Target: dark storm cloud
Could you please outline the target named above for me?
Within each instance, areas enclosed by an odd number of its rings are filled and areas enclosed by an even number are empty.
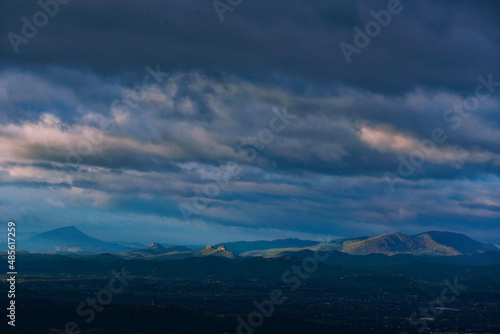
[[[20,45],[20,53],[16,55],[6,37],[1,44],[2,63],[26,66],[44,66],[50,64],[87,68],[106,74],[140,73],[146,65],[159,63],[168,71],[198,69],[228,72],[257,80],[270,79],[279,74],[314,82],[329,83],[341,82],[374,90],[398,92],[417,86],[444,87],[466,91],[480,74],[498,73],[499,67],[494,55],[500,52],[500,33],[498,21],[499,7],[489,1],[470,2],[466,1],[401,1],[404,10],[392,18],[392,22],[359,54],[354,54],[352,64],[347,64],[339,47],[342,41],[353,44],[354,27],[364,28],[365,23],[373,19],[369,11],[386,9],[387,2],[373,1],[266,1],[245,1],[231,12],[225,12],[225,21],[221,23],[210,1],[127,1],[113,2],[87,1],[83,2],[73,1],[61,6],[58,14],[26,45]],[[4,38],[10,32],[20,33],[23,15],[29,18],[40,8],[35,1],[4,2],[1,26]]]
[[[58,68],[41,74],[23,70],[6,71],[0,80],[0,87],[8,92],[13,87],[26,87],[0,98],[8,109],[4,116],[11,115],[0,127],[0,135],[4,136],[4,148],[19,158],[118,169],[122,168],[140,171],[179,171],[176,164],[191,162],[219,165],[234,161],[244,165],[248,164],[240,148],[256,152],[257,156],[250,164],[266,170],[293,173],[318,173],[330,175],[361,175],[382,176],[386,172],[397,173],[402,158],[410,161],[413,152],[422,152],[422,142],[429,142],[435,129],[442,129],[447,141],[433,144],[433,152],[425,157],[425,162],[406,178],[439,178],[475,177],[488,173],[497,174],[500,166],[500,152],[497,143],[500,139],[500,131],[494,120],[498,118],[499,101],[493,93],[476,110],[458,118],[460,127],[453,129],[454,123],[443,121],[443,115],[456,104],[464,105],[464,98],[452,92],[419,90],[400,96],[385,95],[357,89],[341,88],[300,94],[270,84],[257,84],[227,75],[216,78],[197,72],[173,73],[160,85],[153,86],[141,100],[133,100],[132,88],[118,81],[80,72],[81,76],[89,77],[76,84],[65,84],[64,69]],[[285,107],[291,118],[284,130],[274,134],[271,141],[265,145],[252,143],[262,130],[269,127],[276,111],[283,114]],[[74,70],[67,70],[68,78],[75,75]],[[130,107],[125,103],[114,104],[113,101],[129,101]],[[36,112],[28,106],[37,105]]]

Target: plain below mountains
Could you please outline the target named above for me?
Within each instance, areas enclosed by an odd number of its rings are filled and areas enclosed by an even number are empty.
[[[89,254],[112,253],[125,258],[170,259],[180,259],[202,257],[219,257],[229,259],[234,259],[242,257],[259,257],[270,258],[294,255],[300,257],[304,254],[309,254],[316,249],[327,250],[353,255],[368,255],[373,254],[396,255],[404,254],[418,256],[453,256],[481,254],[492,251],[500,251],[496,246],[479,242],[459,233],[439,231],[432,231],[411,236],[400,233],[394,233],[373,237],[369,237],[338,239],[321,243],[315,241],[295,239],[283,239],[271,241],[249,241],[231,242],[213,246],[209,245],[198,250],[183,246],[164,245],[154,242],[147,248],[139,244],[123,242],[110,242],[102,241],[87,235],[74,226],[70,226],[38,234],[33,237],[18,244],[19,248],[29,252]]]

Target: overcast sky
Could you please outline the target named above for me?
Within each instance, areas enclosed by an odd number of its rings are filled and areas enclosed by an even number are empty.
[[[0,59],[0,217],[17,221],[21,232],[39,232],[74,224],[97,239],[200,244],[244,239],[309,238],[368,236],[398,231],[413,234],[435,229],[462,232],[479,240],[500,245],[500,3],[496,1],[394,1],[313,0],[231,1],[221,0],[215,8],[211,0],[155,1],[58,1],[47,0],[46,11],[35,1],[2,1]]]

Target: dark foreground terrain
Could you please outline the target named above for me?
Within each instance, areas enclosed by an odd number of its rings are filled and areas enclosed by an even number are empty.
[[[234,260],[213,257],[167,260],[124,259],[114,255],[78,256],[18,254],[17,262],[19,275],[16,287],[17,314],[15,331],[2,320],[2,332],[29,333],[56,333],[65,332],[134,334],[149,333],[255,333],[259,334],[272,333],[401,333],[500,333],[500,254],[496,252],[470,257],[430,258],[410,256],[349,256],[333,253],[325,263],[305,263],[304,259],[311,254],[270,259],[254,258]],[[7,286],[3,278],[0,294],[7,295]],[[279,298],[272,294],[273,290],[281,293]]]

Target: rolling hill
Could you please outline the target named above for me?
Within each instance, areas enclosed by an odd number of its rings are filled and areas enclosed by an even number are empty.
[[[498,251],[499,249],[492,244],[486,244],[472,239],[463,234],[450,232],[434,231],[423,233],[415,236],[416,238],[425,239],[431,239],[438,243],[454,249],[463,255],[469,255],[491,251]]]
[[[175,246],[165,247],[158,243],[154,242],[146,249],[139,249],[124,253],[120,254],[122,257],[129,258],[144,258],[153,257],[157,258],[159,257],[167,259],[169,258],[183,258],[188,257],[193,251],[189,248],[182,246]],[[175,256],[179,254],[181,256]]]
[[[245,241],[229,242],[222,244],[215,245],[214,247],[217,248],[223,245],[234,253],[236,254],[240,254],[251,251],[272,249],[285,248],[303,248],[313,246],[318,244],[318,241],[304,240],[293,238],[287,239],[281,239],[270,241],[263,240],[255,241]]]
[[[409,236],[401,233],[393,233],[370,238],[363,240],[342,245],[338,250],[353,255],[383,254],[388,255],[404,254],[419,255],[448,256],[468,255],[482,253],[493,250],[498,250],[494,245],[481,243],[470,238],[462,234],[449,232],[427,232],[413,236]]]
[[[175,260],[191,258],[193,257],[198,258],[211,256],[231,259],[235,259],[237,256],[233,253],[229,251],[223,246],[216,248],[210,245],[196,251],[195,251],[183,246],[174,246],[166,248],[157,243],[152,243],[148,249],[140,249],[120,254],[121,257],[129,259],[136,258],[142,258],[154,260]]]

